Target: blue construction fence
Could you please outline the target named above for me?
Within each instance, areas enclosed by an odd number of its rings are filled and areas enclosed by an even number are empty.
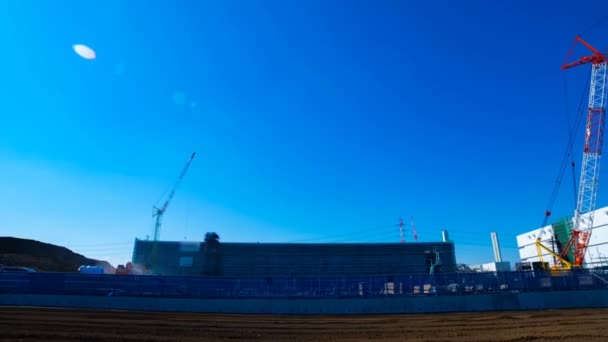
[[[608,271],[578,270],[564,273],[538,272],[458,273],[450,274],[409,276],[333,277],[294,277],[254,279],[242,278],[162,276],[142,275],[103,275],[60,273],[0,273],[0,294],[29,294],[107,296],[188,298],[210,299],[215,298],[342,298],[396,296],[456,296],[495,293],[604,289],[608,288]]]

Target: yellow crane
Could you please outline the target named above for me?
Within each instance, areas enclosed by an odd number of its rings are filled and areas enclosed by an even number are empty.
[[[550,273],[557,275],[560,275],[562,271],[569,271],[574,268],[579,268],[580,266],[572,264],[564,257],[555,253],[555,252],[541,243],[540,236],[535,242],[535,244],[540,261],[543,266],[546,265],[544,261],[543,251],[547,252],[554,257],[557,263],[554,265],[549,267],[549,270],[553,272]]]

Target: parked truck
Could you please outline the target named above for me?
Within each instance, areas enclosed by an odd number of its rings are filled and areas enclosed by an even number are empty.
[[[105,272],[103,267],[99,266],[93,266],[83,265],[78,268],[78,272],[81,274],[104,274]]]

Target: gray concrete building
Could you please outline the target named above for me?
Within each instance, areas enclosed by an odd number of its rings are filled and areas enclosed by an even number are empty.
[[[226,277],[328,277],[337,276],[410,275],[454,272],[456,262],[453,242],[380,243],[220,243],[218,239],[207,242],[184,242],[152,241],[135,239],[133,255],[133,264],[143,266],[151,273],[165,275],[219,276]]]

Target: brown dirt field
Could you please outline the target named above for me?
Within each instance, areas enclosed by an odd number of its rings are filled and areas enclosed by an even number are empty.
[[[358,316],[294,316],[193,314],[181,313],[144,313],[138,312],[0,307],[0,341],[222,341],[226,340],[235,341],[471,341],[608,341],[608,309],[476,313]]]

